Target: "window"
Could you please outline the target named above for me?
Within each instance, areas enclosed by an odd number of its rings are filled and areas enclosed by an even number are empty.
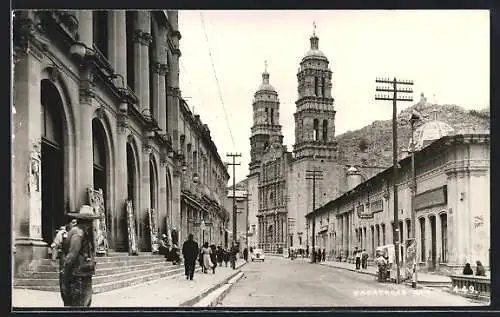
[[[324,142],[327,142],[328,138],[328,120],[324,119],[323,122],[323,134],[322,138]]]
[[[385,228],[385,224],[381,224],[382,238],[382,245],[386,245],[386,241]]]
[[[274,109],[269,109],[271,110],[270,121],[271,124],[274,124]]]
[[[268,122],[268,108],[265,108],[265,124],[269,123]]]
[[[154,20],[151,15],[151,35],[152,41],[148,48],[149,66],[149,100],[152,118],[157,118],[158,113],[157,112],[155,102],[155,94],[158,90],[158,87],[155,87],[155,84],[158,85],[158,82],[155,83],[155,76],[158,76],[155,73],[155,65],[157,60],[155,52],[156,50],[156,35],[154,31]]]
[[[318,119],[314,119],[314,132],[313,130],[314,136],[314,141],[318,141],[319,139],[319,121]]]
[[[376,245],[379,246],[380,246],[380,229],[379,225],[374,226],[376,227]]]
[[[410,239],[411,237],[411,220],[407,219],[409,220],[406,220],[407,232],[407,239]]]
[[[93,13],[93,41],[95,45],[102,54],[108,59],[108,41],[109,43],[108,34],[108,22],[107,24],[108,16],[108,12],[103,10],[94,10]]]
[[[315,93],[316,96],[320,96],[320,94],[319,79],[316,77],[314,77]]]
[[[128,86],[133,90],[135,89],[135,72],[134,65],[135,61],[134,46],[134,38],[135,24],[136,12],[132,11],[126,11],[126,34],[127,38],[126,40],[127,74],[127,82]]]
[[[425,263],[426,259],[425,240],[425,218],[421,218],[419,219],[420,225],[420,242],[421,250],[420,261]]]
[[[447,214],[442,214],[440,215],[441,225],[441,262],[446,264],[447,260]]]
[[[326,81],[325,77],[322,77],[322,95],[323,97],[327,97],[327,92]]]

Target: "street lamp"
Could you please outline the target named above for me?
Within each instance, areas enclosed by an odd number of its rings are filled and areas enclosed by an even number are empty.
[[[422,120],[422,117],[420,113],[414,110],[409,120],[411,127],[411,173],[412,177],[411,186],[411,234],[413,241],[414,246],[416,246],[416,231],[415,233],[416,225],[416,213],[415,206],[416,186],[415,159],[415,148],[414,131],[416,123]],[[416,248],[414,247],[415,252],[413,262],[412,287],[417,289],[417,271],[416,252]]]

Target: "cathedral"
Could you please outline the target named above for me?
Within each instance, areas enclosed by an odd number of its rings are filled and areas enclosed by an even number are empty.
[[[329,67],[329,60],[319,48],[319,39],[314,32],[310,39],[310,49],[301,60],[297,76],[298,94],[294,116],[295,126],[295,143],[291,152],[284,146],[280,122],[279,111],[280,103],[277,90],[270,84],[270,75],[267,71],[267,65],[262,77],[262,82],[253,97],[253,125],[251,129],[251,159],[247,181],[247,188],[252,198],[249,202],[250,221],[256,222],[258,247],[267,252],[281,253],[285,247],[305,247],[311,243],[305,218],[306,214],[338,196],[349,189],[348,174],[349,167],[338,163],[337,158],[337,144],[335,138],[335,114],[334,99],[332,95],[332,72]],[[369,168],[359,168],[360,177],[365,180],[378,171],[373,171]]]

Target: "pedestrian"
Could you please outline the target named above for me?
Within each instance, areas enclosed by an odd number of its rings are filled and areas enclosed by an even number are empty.
[[[484,267],[480,261],[476,261],[476,276],[486,276],[485,268]]]
[[[248,262],[248,250],[246,247],[243,251],[243,255],[245,262]]]
[[[225,263],[225,267],[229,266],[228,265],[228,263],[230,259],[230,254],[229,250],[225,249],[223,249],[223,259]]]
[[[65,227],[64,225],[64,232],[62,232],[59,240],[57,235],[52,244],[53,252],[52,256],[54,260],[59,260],[58,268],[59,266],[59,280],[60,292],[63,302],[64,306],[68,306],[67,293],[66,284],[64,276],[64,265],[67,254],[69,250],[69,245],[68,241],[67,236],[68,231],[77,223],[76,219],[71,219]],[[56,252],[56,258],[54,259],[54,252]]]
[[[366,250],[367,249],[363,249],[362,251],[361,258],[362,269],[367,269],[367,263],[369,256]]]
[[[326,258],[326,252],[325,248],[323,248],[322,255],[322,261],[325,262]]]
[[[181,261],[180,256],[180,251],[177,245],[175,244],[173,244],[171,251],[170,250],[172,263],[173,265],[177,265],[180,264]]]
[[[223,258],[224,258],[224,254],[223,250],[224,251],[221,245],[220,244],[217,248],[217,261],[219,266],[222,266]]]
[[[212,269],[214,275],[215,273],[215,269],[217,266],[217,252],[216,247],[213,243],[211,246],[210,244],[211,251],[210,255],[210,259],[212,264]]]
[[[376,262],[378,269],[378,281],[380,282],[384,282],[386,281],[387,267],[387,262],[383,254],[383,252],[381,249],[377,249],[376,253],[377,255]]]
[[[94,213],[91,206],[85,205],[81,207],[79,212],[71,212],[66,215],[77,221],[72,221],[72,226],[67,235],[68,251],[64,261],[64,282],[66,289],[66,299],[65,306],[77,306],[90,307],[92,299],[92,277],[95,273],[96,265],[94,255],[95,248],[93,230],[93,220],[98,219],[100,216]]]
[[[194,239],[193,234],[189,234],[188,239],[183,243],[182,252],[184,259],[185,271],[186,279],[193,280],[194,273],[195,269],[195,265],[197,257],[199,250],[198,243]]]
[[[168,239],[166,234],[162,234],[160,241],[159,248],[159,253],[160,255],[164,255],[165,258],[168,262],[168,256],[169,250],[168,243]]]
[[[233,243],[230,250],[230,258],[231,266],[233,269],[234,271],[236,268],[236,258],[238,251],[238,250],[237,246]]]
[[[356,246],[355,249],[354,253],[355,259],[355,264],[356,270],[358,270],[360,269],[361,261],[361,253]]]
[[[463,275],[473,275],[473,271],[471,267],[470,263],[466,263],[464,268],[463,271]]]
[[[56,231],[56,235],[51,245],[51,252],[52,252],[51,256],[53,261],[55,261],[60,258],[60,254],[62,251],[62,246],[63,240],[65,240],[67,236],[67,231],[66,229],[67,225],[63,225]]]
[[[205,242],[201,251],[202,256],[203,270],[204,273],[207,273],[207,270],[212,268],[213,265],[212,265],[210,257],[211,253],[211,250],[209,246],[208,242]]]
[[[307,246],[306,249],[306,258],[309,258],[309,246]]]

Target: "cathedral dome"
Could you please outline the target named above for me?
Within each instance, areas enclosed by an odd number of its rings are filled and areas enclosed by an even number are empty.
[[[257,90],[257,93],[262,92],[266,92],[277,93],[276,89],[269,83],[269,74],[267,71],[267,60],[265,63],[265,69],[263,73],[262,74],[262,82],[259,86]]]
[[[305,54],[302,60],[311,59],[318,59],[327,60],[327,58],[323,52],[319,49],[319,39],[316,35],[314,30],[312,37],[311,35],[310,40],[310,47],[309,51]],[[316,27],[314,23],[314,28]]]
[[[425,147],[432,142],[441,138],[445,136],[453,134],[454,130],[450,125],[442,121],[438,121],[436,117],[431,121],[427,122],[415,130],[414,134],[415,150],[418,151]],[[409,142],[409,149],[411,149],[411,139]]]

